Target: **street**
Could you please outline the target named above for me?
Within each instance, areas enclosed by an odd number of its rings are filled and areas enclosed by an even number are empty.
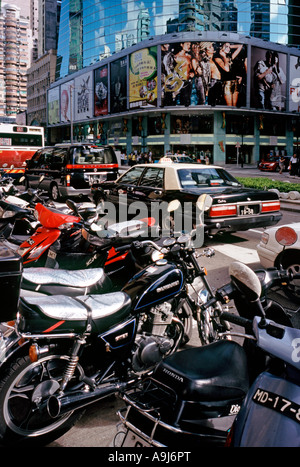
[[[201,265],[206,267],[208,274],[208,279],[211,286],[217,288],[229,282],[228,267],[231,261],[238,260],[247,264],[254,270],[261,267],[256,250],[256,246],[259,241],[263,229],[250,229],[249,231],[237,233],[207,240],[204,246],[208,246],[214,248],[215,252],[215,256],[208,258],[200,258]],[[115,427],[119,420],[116,414],[117,410],[124,405],[118,398],[112,397],[98,402],[88,407],[81,419],[70,431],[60,438],[48,445],[50,447],[108,447],[112,441],[115,431]],[[283,211],[283,217],[279,224],[292,223],[297,221],[297,213],[289,211]],[[199,342],[196,329],[194,329],[194,333],[189,345],[199,345]]]

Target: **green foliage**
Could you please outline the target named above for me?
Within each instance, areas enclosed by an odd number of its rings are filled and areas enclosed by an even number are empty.
[[[237,177],[237,180],[241,183],[246,187],[266,190],[273,189],[277,189],[281,192],[287,193],[291,191],[300,191],[300,183],[295,183],[283,182],[274,180],[264,177],[251,178]]]

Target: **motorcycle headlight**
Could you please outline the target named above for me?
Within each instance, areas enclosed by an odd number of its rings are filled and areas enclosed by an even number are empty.
[[[15,214],[15,212],[14,211],[6,210],[5,212],[4,210],[1,217],[4,218],[9,218],[14,216]]]
[[[163,253],[159,252],[158,250],[154,250],[151,255],[151,261],[155,262],[164,257]]]

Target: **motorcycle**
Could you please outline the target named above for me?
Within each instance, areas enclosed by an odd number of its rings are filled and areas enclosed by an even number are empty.
[[[0,347],[0,438],[3,444],[14,444],[21,442],[40,444],[49,442],[66,432],[80,416],[80,409],[91,403],[129,387],[144,374],[150,372],[159,361],[177,350],[183,341],[185,330],[184,319],[190,320],[190,316],[184,316],[188,268],[182,272],[178,267],[177,261],[161,259],[140,271],[119,291],[102,294],[94,294],[74,297],[70,296],[21,297],[15,296],[21,281],[21,258],[13,255],[8,262],[7,253],[3,250],[3,265],[10,273],[3,274],[3,290],[7,291],[2,315]],[[176,260],[178,253],[186,243],[186,235],[174,242],[170,241],[171,246],[165,241],[164,248]],[[161,248],[149,239],[148,244],[161,252]]]
[[[278,394],[278,401],[284,395],[276,384],[279,376],[267,376],[263,386],[261,376],[253,389],[249,393],[250,384],[248,372],[247,350],[236,341],[220,339],[206,346],[186,349],[169,356],[157,365],[153,373],[131,387],[119,393],[126,406],[118,411],[120,422],[113,443],[114,447],[162,447],[175,448],[180,445],[185,447],[226,446],[228,431],[235,420],[233,432],[239,439],[242,432],[251,440],[260,438],[259,432],[272,435],[274,416],[265,413],[260,417],[248,418],[258,406],[254,404],[261,403],[275,406]],[[291,363],[292,349],[288,355],[284,349],[283,333],[288,336],[290,346],[294,339],[300,336],[300,330],[283,326],[267,319],[260,299],[261,293],[261,282],[257,275],[247,266],[234,263],[230,269],[231,283],[227,290],[235,288],[237,293],[241,293],[252,307],[252,320],[223,310],[222,319],[245,328],[246,334],[230,330],[230,335],[246,338],[268,353],[277,357],[285,353],[287,361]],[[228,298],[223,288],[215,294],[226,303]],[[265,393],[272,397],[271,390],[276,394],[270,403],[263,402],[267,397]],[[295,422],[297,410],[291,414]],[[243,402],[247,408],[240,412]],[[299,369],[299,360],[295,366]],[[268,415],[272,418],[268,424]],[[253,401],[253,393],[257,400]],[[229,334],[226,330],[224,337]],[[265,372],[268,367],[266,361]],[[292,404],[293,409],[298,407]],[[264,411],[268,410],[263,406]]]
[[[299,351],[300,333],[299,329],[280,326],[271,322],[267,322],[262,326],[261,321],[256,321],[254,325],[255,343],[270,359],[269,367],[258,376],[250,388],[239,412],[227,437],[226,446],[231,447],[300,447],[300,364]]]

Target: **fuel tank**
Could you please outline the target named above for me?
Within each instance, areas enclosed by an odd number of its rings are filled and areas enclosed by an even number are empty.
[[[164,300],[168,300],[174,297],[181,291],[183,284],[183,273],[176,265],[165,260],[159,260],[154,264],[147,267],[132,277],[132,279],[124,286],[122,290],[131,297],[132,303],[132,311],[140,311],[144,308],[155,305],[155,304]]]

